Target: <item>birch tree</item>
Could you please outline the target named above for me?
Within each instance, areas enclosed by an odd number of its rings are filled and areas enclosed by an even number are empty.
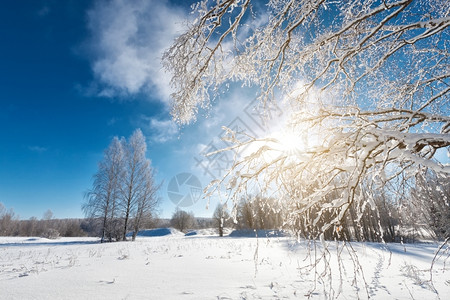
[[[101,218],[101,239],[102,243],[107,237],[111,242],[113,238],[118,238],[116,224],[120,215],[119,216],[118,206],[120,198],[120,181],[124,174],[124,152],[121,141],[115,136],[109,146],[105,151],[103,159],[99,164],[97,173],[94,176],[93,188],[86,194],[87,201],[83,206],[84,213],[91,218]]]
[[[125,168],[124,175],[121,180],[121,203],[124,219],[122,235],[122,239],[126,241],[126,235],[131,224],[131,220],[134,216],[133,237],[134,240],[143,218],[150,210],[155,208],[157,204],[156,193],[157,188],[154,183],[150,160],[146,157],[147,147],[144,135],[140,129],[136,129],[127,141],[123,139],[122,142],[124,149],[124,164]]]
[[[158,204],[158,199],[156,195],[159,186],[155,184],[154,175],[150,160],[146,156],[147,146],[141,130],[137,128],[129,139],[114,137],[110,145],[105,151],[103,160],[99,164],[99,169],[94,176],[93,188],[86,195],[87,202],[82,206],[85,214],[91,218],[101,221],[101,232],[102,242],[107,237],[109,241],[116,240],[125,240],[129,229],[133,229],[132,239],[134,240],[144,220],[154,215]]]
[[[223,238],[224,228],[230,226],[231,222],[230,221],[230,216],[227,209],[225,205],[219,203],[216,207],[212,217],[214,222],[215,227],[218,229],[219,236]]]
[[[135,214],[133,220],[133,229],[132,240],[134,241],[145,219],[149,219],[154,218],[156,209],[159,204],[159,199],[156,194],[159,189],[161,185],[156,185],[154,181],[154,174],[150,165],[150,160],[147,159],[144,168],[143,178],[144,182],[143,188],[137,201],[137,206]]]

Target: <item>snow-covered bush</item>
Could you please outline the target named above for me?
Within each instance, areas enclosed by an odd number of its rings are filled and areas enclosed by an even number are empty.
[[[48,229],[44,232],[42,236],[49,239],[56,239],[60,237],[60,232],[59,234],[58,230],[51,228]]]

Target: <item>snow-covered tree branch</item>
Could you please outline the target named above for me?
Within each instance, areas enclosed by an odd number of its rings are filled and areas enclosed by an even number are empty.
[[[217,1],[203,1],[193,7],[193,13],[198,17],[164,54],[163,61],[166,69],[172,73],[173,99],[173,118],[181,124],[194,120],[199,108],[208,107],[221,89],[234,82],[257,89],[261,107],[266,107],[270,102],[289,103],[292,114],[290,124],[299,139],[306,134],[310,142],[293,153],[286,151],[285,145],[275,136],[264,138],[251,137],[242,133],[227,131],[229,140],[235,144],[227,150],[237,150],[236,162],[223,179],[213,182],[208,188],[209,193],[225,188],[229,196],[237,203],[242,195],[253,189],[274,195],[291,205],[289,222],[293,225],[302,223],[307,236],[316,237],[332,229],[337,236],[351,209],[355,211],[357,223],[368,206],[375,211],[374,193],[391,185],[409,185],[419,171],[426,168],[441,174],[450,174],[450,168],[441,157],[450,147],[450,119],[449,115],[450,65],[449,47],[450,3],[446,1],[404,0],[380,1],[270,0],[264,10],[256,1],[221,0]],[[251,153],[239,150],[250,144]],[[435,159],[438,152],[442,159]]]

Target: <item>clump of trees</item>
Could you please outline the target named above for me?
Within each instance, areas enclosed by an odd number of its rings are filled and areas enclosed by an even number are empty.
[[[223,236],[224,228],[231,227],[238,229],[266,230],[271,229],[279,230],[284,228],[284,218],[287,212],[282,207],[282,203],[273,198],[266,198],[261,195],[242,197],[237,206],[233,206],[233,212],[229,213],[226,205],[219,203],[213,213],[212,219],[214,227],[218,229],[219,236]]]
[[[391,185],[388,191],[382,190],[372,194],[368,205],[358,211],[355,207],[350,206],[347,213],[336,226],[331,227],[323,232],[325,240],[385,242],[412,242],[431,239],[444,240],[450,236],[450,180],[449,176],[436,173],[430,170],[424,169],[415,176],[414,186],[410,190],[404,191],[401,186]],[[298,215],[295,223],[285,221],[289,216],[291,208],[283,206],[286,202],[257,195],[243,197],[233,209],[234,222],[224,226],[233,226],[238,229],[278,229],[289,230],[296,236],[308,239],[318,235],[317,229],[326,225],[329,220],[330,214],[322,214],[322,218],[318,219],[315,227],[309,225],[311,214]],[[213,216],[216,227],[220,225],[220,216],[223,209],[219,204]],[[309,212],[314,215],[321,207],[312,207]],[[231,220],[233,219],[225,210],[225,215]],[[368,194],[367,190],[362,192]],[[362,185],[360,189],[365,189]]]
[[[132,240],[134,240],[138,232],[145,222],[155,217],[158,200],[156,193],[159,187],[154,180],[154,173],[150,161],[146,156],[147,148],[145,138],[141,130],[137,129],[128,139],[114,137],[109,147],[105,150],[103,160],[99,163],[97,172],[94,176],[93,188],[86,193],[86,203],[82,206],[86,216],[99,222],[101,241],[126,240],[128,231],[132,230]]]
[[[187,212],[183,210],[182,210],[177,207],[173,214],[171,219],[170,221],[170,225],[174,228],[182,232],[187,232],[187,230],[195,228],[197,224],[196,225],[196,220],[193,212]]]
[[[257,196],[244,197],[240,200],[233,213],[235,216],[235,226],[239,229],[283,229],[283,223],[286,212],[282,208],[280,202],[273,198],[266,198],[260,195],[255,195]]]

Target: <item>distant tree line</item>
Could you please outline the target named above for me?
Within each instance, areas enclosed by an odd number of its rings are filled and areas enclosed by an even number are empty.
[[[442,240],[450,236],[450,182],[449,178],[425,169],[420,174],[416,175],[413,187],[407,191],[396,190],[393,185],[391,193],[379,192],[362,211],[360,216],[350,206],[348,215],[341,223],[339,227],[333,227],[325,230],[325,238],[329,240],[343,240],[358,241],[413,242],[430,235],[435,239]],[[217,228],[219,235],[223,236],[224,228],[249,229],[284,229],[292,231],[300,237],[307,238],[314,235],[314,229],[300,222],[294,225],[286,225],[287,214],[289,210],[283,207],[283,202],[257,195],[243,198],[230,214],[226,205],[218,204],[211,218],[195,218],[194,213],[181,210],[177,208],[174,212],[171,219],[158,219],[154,215],[140,220],[140,228],[166,227],[171,226],[183,232],[193,229],[210,228]],[[49,209],[39,221],[35,216],[27,220],[19,220],[12,209],[8,210],[0,203],[0,236],[38,236],[50,238],[78,236],[101,236],[109,232],[104,227],[104,220],[101,216],[85,219],[53,219],[52,213]],[[316,226],[322,226],[327,222],[318,218]],[[117,240],[121,237],[122,231],[118,230]],[[365,187],[360,187],[362,194]],[[305,214],[304,218],[310,217]]]
[[[260,195],[257,195],[244,198],[242,198],[238,204],[234,213],[236,216],[235,224],[238,229],[281,229],[283,226],[283,221],[285,217],[286,210],[282,206],[282,202],[272,198],[266,198]]]
[[[208,227],[209,228],[213,227],[217,229],[219,236],[224,236],[224,228],[233,228],[239,230],[273,230],[271,229],[278,230],[283,229],[283,222],[286,212],[283,208],[281,202],[273,198],[266,198],[259,195],[254,196],[249,196],[241,199],[238,205],[234,207],[232,212],[230,213],[226,204],[219,203],[214,210],[212,217],[204,228]]]
[[[328,240],[334,240],[386,242],[411,242],[430,237],[439,240],[444,240],[450,236],[450,180],[449,176],[436,173],[428,169],[422,169],[410,182],[411,188],[405,190],[400,184],[392,184],[388,191],[381,189],[376,192],[366,190],[370,184],[358,186],[357,193],[362,197],[370,197],[364,207],[349,206],[346,215],[337,226],[331,226],[324,230],[324,237]],[[213,215],[216,226],[221,231],[224,226],[231,226],[240,229],[283,229],[291,231],[297,236],[304,238],[312,238],[329,223],[333,216],[321,207],[310,206],[309,213],[295,216],[295,224],[284,222],[293,219],[291,215],[305,210],[300,206],[285,208],[282,199],[278,200],[257,195],[244,198],[235,206],[231,217],[223,211],[223,207],[219,205]],[[313,215],[318,216],[313,212],[322,210],[321,216],[316,219],[313,227],[310,219]],[[337,199],[337,195],[329,194],[330,198]],[[306,201],[303,205],[309,205]]]
[[[54,219],[51,211],[49,210],[45,213],[42,219],[38,219],[34,216],[27,220],[19,220],[12,209],[7,210],[1,202],[0,204],[0,236],[24,236],[43,237],[53,239],[60,237],[77,237],[89,235],[89,228],[91,227],[87,221],[83,219]]]
[[[450,176],[443,174],[437,174],[429,169],[424,168],[412,178],[406,179],[411,187],[407,189],[401,184],[395,182],[390,185],[388,189],[381,189],[377,191],[367,191],[368,187],[374,183],[364,183],[357,187],[356,193],[361,197],[367,197],[366,206],[349,206],[346,214],[339,224],[327,228],[323,231],[325,239],[332,240],[341,240],[385,242],[414,242],[418,240],[431,238],[441,240],[450,237]],[[327,214],[322,207],[313,207],[309,208],[312,215],[317,211],[322,210],[321,217],[315,220],[315,226],[311,226],[310,215],[306,214],[297,217],[297,223],[290,227],[300,236],[306,238],[315,236],[318,230],[322,230],[330,222],[331,214]],[[336,199],[336,195],[329,194],[330,197]],[[299,206],[296,210],[302,210]]]
[[[335,240],[384,242],[414,242],[418,240],[432,238],[438,240],[444,240],[450,236],[450,180],[449,176],[436,173],[425,168],[410,181],[412,188],[405,190],[401,185],[392,184],[389,191],[381,189],[377,192],[371,191],[369,194],[366,190],[370,184],[358,186],[357,194],[371,198],[364,207],[349,206],[347,214],[338,226],[331,226],[324,231],[324,237],[328,240]],[[294,214],[298,211],[302,211],[302,207],[286,208],[282,200],[255,195],[242,198],[230,215],[226,207],[220,204],[216,207],[212,217],[214,227],[218,229],[219,235],[223,234],[223,227],[232,227],[238,229],[273,229],[277,230],[282,229],[291,231],[297,236],[304,238],[314,237],[325,225],[330,223],[331,214],[324,212],[315,221],[315,226],[311,226],[310,219],[315,210],[323,210],[323,207],[311,207],[308,214],[296,216],[297,223],[292,224],[284,221],[293,218],[288,214]],[[335,194],[328,196],[337,198]]]
[[[87,217],[99,223],[101,240],[116,241],[127,239],[127,232],[132,231],[132,241],[143,226],[156,216],[156,210],[158,203],[156,193],[159,187],[155,184],[153,171],[150,161],[146,156],[147,148],[145,138],[141,130],[137,128],[129,139],[114,137],[109,147],[105,150],[103,160],[99,163],[97,172],[94,176],[93,186],[86,194],[86,201],[82,207]]]

